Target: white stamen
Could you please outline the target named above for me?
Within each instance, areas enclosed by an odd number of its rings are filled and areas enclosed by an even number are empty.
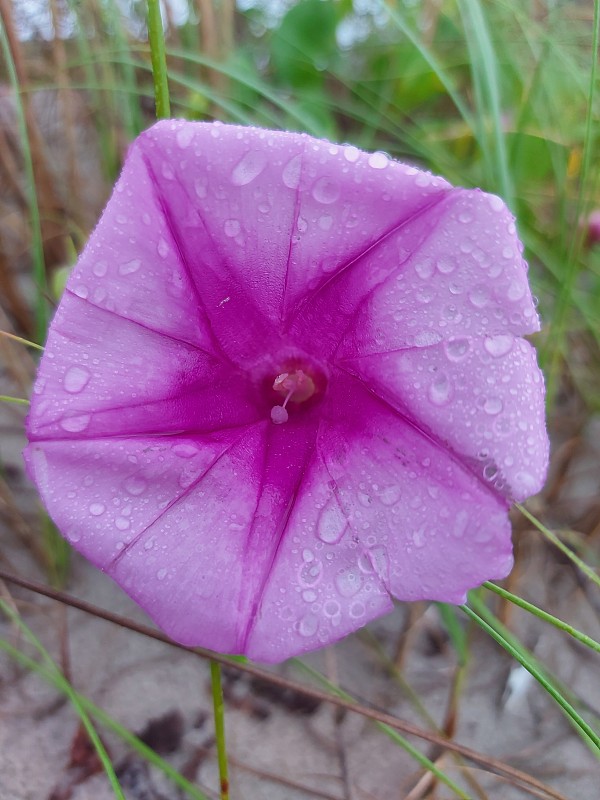
[[[273,424],[282,424],[288,421],[289,416],[287,411],[284,407],[279,405],[276,405],[272,407],[270,414]]]

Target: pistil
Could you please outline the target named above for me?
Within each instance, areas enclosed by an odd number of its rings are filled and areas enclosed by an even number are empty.
[[[303,403],[315,394],[315,384],[311,377],[302,370],[298,369],[291,373],[285,372],[281,373],[276,377],[272,386],[273,390],[282,395],[284,399],[282,404],[273,406],[271,410],[271,418],[274,424],[282,424],[288,421],[289,415],[286,407],[288,402]]]

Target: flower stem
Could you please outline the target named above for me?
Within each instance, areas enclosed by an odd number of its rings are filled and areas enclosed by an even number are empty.
[[[221,678],[221,666],[217,663],[211,660],[210,664],[212,693],[213,699],[213,708],[218,759],[220,786],[220,796],[221,800],[229,800],[229,786],[227,756],[225,739],[224,716],[224,708]]]
[[[156,117],[160,119],[170,117],[170,105],[164,35],[160,10],[160,0],[147,0],[148,11],[147,15],[148,33],[150,47],[155,95]]]

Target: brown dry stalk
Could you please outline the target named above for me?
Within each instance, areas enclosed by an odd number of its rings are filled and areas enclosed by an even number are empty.
[[[416,737],[439,746],[443,750],[455,752],[526,790],[533,789],[554,800],[569,800],[565,796],[532,776],[499,760],[449,740],[440,735],[422,729],[389,714],[359,703],[346,700],[316,688],[307,686],[251,664],[235,661],[228,657],[200,647],[190,648],[171,640],[158,630],[132,621],[63,592],[8,572],[0,568],[0,579],[12,584],[65,604],[89,614],[173,647],[239,671],[287,690],[292,690],[312,699],[335,705],[392,728],[406,735]]]
[[[44,254],[46,266],[65,263],[66,254],[64,239],[64,227],[65,212],[64,207],[56,191],[53,179],[47,161],[42,137],[33,111],[28,85],[25,54],[22,43],[16,33],[10,0],[0,0],[0,21],[4,26],[18,81],[22,91],[21,98],[27,131],[40,213]]]

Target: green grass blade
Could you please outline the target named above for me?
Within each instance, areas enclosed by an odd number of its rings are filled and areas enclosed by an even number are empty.
[[[159,0],[147,0],[147,14],[148,36],[150,48],[155,96],[156,115],[158,119],[170,118],[170,104],[165,46],[164,33],[162,23]]]

